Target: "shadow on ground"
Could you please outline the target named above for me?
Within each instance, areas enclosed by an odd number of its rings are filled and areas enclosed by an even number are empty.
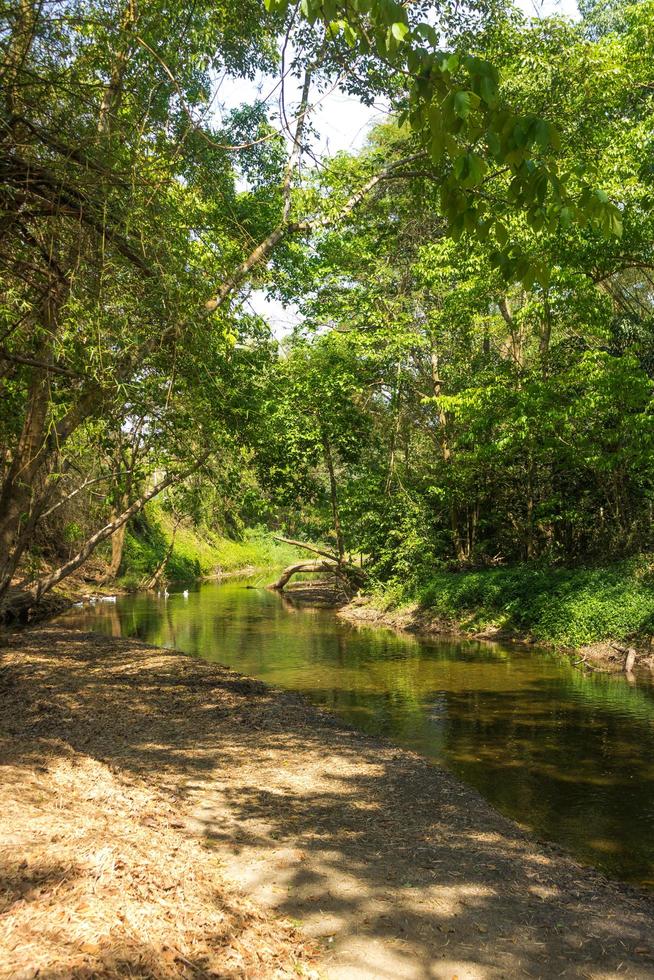
[[[322,969],[330,978],[426,978],[564,977],[654,977],[654,904],[639,892],[608,881],[547,846],[536,843],[449,774],[413,754],[349,731],[296,695],[276,692],[213,664],[128,641],[49,628],[12,637],[5,648],[0,675],[3,735],[20,739],[19,759],[26,768],[49,764],[32,746],[45,738],[53,755],[61,744],[109,766],[119,779],[152,782],[166,795],[183,830],[219,856],[230,879],[259,902],[297,921],[322,944]]]

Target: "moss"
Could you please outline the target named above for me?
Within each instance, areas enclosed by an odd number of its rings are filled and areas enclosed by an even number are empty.
[[[297,558],[297,549],[275,542],[270,533],[262,529],[246,530],[242,540],[236,541],[209,531],[202,531],[191,526],[179,525],[175,533],[174,546],[166,567],[166,579],[181,583],[193,581],[201,577],[253,567],[277,567],[291,562]],[[172,539],[174,523],[170,515],[157,506],[151,506],[130,527],[126,535],[121,573],[118,583],[126,589],[137,589],[144,579],[153,574],[167,553]]]
[[[394,583],[378,588],[373,598],[374,604],[385,609],[400,608],[404,605],[417,605],[422,612],[451,621],[466,631],[475,632],[494,627],[529,636],[538,641],[556,645],[574,647],[609,639],[623,640],[634,637],[650,637],[654,631],[654,577],[649,559],[642,557],[605,567],[567,569],[528,565],[457,573],[436,571],[426,581],[407,585]]]

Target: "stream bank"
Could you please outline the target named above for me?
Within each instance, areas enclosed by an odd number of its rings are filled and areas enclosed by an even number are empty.
[[[476,631],[465,628],[461,623],[443,618],[415,605],[392,609],[379,608],[368,597],[362,596],[337,609],[337,615],[353,625],[358,626],[390,629],[427,637],[440,636],[536,645],[537,641],[530,634],[499,627]],[[623,672],[626,656],[630,648],[636,651],[636,668],[654,672],[654,652],[648,639],[627,641],[607,640],[577,647],[557,646],[558,651],[571,659],[574,665],[582,669],[594,669],[615,673]]]
[[[86,562],[35,603],[23,591],[24,585],[35,577],[53,572],[70,552],[70,544],[65,546],[61,541],[50,540],[45,554],[29,554],[11,589],[0,602],[0,630],[5,626],[11,628],[44,622],[76,604],[97,601],[142,590],[155,576],[160,576],[157,588],[164,589],[171,585],[189,587],[205,581],[216,581],[270,571],[271,576],[298,556],[297,549],[277,541],[271,533],[262,528],[244,529],[239,539],[231,538],[225,533],[195,526],[191,521],[178,522],[154,501],[127,528],[118,576],[111,575],[108,545],[102,546]]]
[[[349,980],[381,976],[475,980],[515,976],[654,977],[654,904],[647,894],[611,881],[528,836],[450,774],[413,753],[350,730],[294,693],[276,691],[215,664],[140,643],[51,626],[8,636],[2,654],[0,693],[5,777],[2,782],[3,898],[0,976],[91,976],[188,977],[202,975],[264,977],[320,974]]]
[[[649,554],[604,566],[570,568],[532,564],[452,571],[434,570],[421,581],[378,584],[367,595],[359,596],[338,613],[353,624],[388,627],[428,636],[444,635],[541,645],[571,656],[577,666],[614,672],[623,671],[629,650],[634,649],[636,670],[654,670],[654,562]]]

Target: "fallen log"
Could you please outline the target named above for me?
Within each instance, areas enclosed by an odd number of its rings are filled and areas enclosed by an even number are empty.
[[[272,590],[282,591],[295,574],[328,572],[351,588],[355,584],[359,584],[365,579],[365,574],[362,569],[344,562],[339,562],[335,560],[326,559],[318,561],[299,562],[286,567],[276,581],[267,587]]]
[[[276,581],[267,587],[272,590],[282,591],[294,575],[300,573],[312,573],[330,571],[334,572],[338,562],[324,560],[318,561],[300,562],[286,567]]]

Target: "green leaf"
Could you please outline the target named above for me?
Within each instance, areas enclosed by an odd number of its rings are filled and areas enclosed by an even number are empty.
[[[509,234],[507,228],[499,221],[495,221],[494,228],[495,236],[500,246],[503,247],[506,245],[509,239]]]
[[[496,79],[497,73],[493,65],[484,59],[469,55],[464,60],[465,68],[473,75],[490,77]]]
[[[518,148],[524,148],[528,145],[529,139],[529,124],[524,120],[518,119],[514,124],[511,136],[514,146]]]
[[[481,79],[479,88],[481,96],[485,103],[492,108],[497,104],[498,90],[497,82],[489,75],[484,75]]]
[[[548,122],[542,119],[536,119],[531,128],[531,136],[533,141],[544,151],[550,148],[554,148],[554,144],[558,142],[558,135],[554,127]]]
[[[457,215],[450,223],[449,230],[450,235],[456,242],[460,239],[464,230],[464,215]]]
[[[333,20],[329,25],[329,29],[333,35],[342,34],[347,44],[351,47],[356,43],[356,35],[350,24],[344,19]]]
[[[569,228],[572,222],[573,218],[573,213],[570,207],[565,206],[561,208],[559,214],[559,218],[561,226],[565,229]]]
[[[434,47],[438,46],[438,35],[433,26],[425,23],[420,23],[412,30],[415,36],[422,38]]]
[[[622,217],[619,211],[615,206],[611,206],[611,209],[609,217],[609,232],[617,237],[621,237],[623,232],[623,224]]]
[[[392,36],[399,42],[403,42],[409,32],[409,28],[407,24],[400,22],[394,22],[391,28]]]
[[[458,180],[466,187],[472,187],[479,184],[487,171],[487,165],[481,156],[473,152],[469,152],[463,154],[456,159],[454,163],[454,173]]]
[[[479,106],[481,99],[476,94],[468,90],[460,90],[455,93],[453,101],[453,109],[456,115],[462,119],[467,119],[470,113]]]
[[[439,107],[433,103],[429,108],[428,115],[430,135],[429,150],[432,160],[437,164],[442,157],[445,146],[445,137],[443,125],[443,117]]]
[[[486,141],[490,154],[497,158],[501,153],[501,141],[498,133],[493,130],[489,130],[486,134]]]

